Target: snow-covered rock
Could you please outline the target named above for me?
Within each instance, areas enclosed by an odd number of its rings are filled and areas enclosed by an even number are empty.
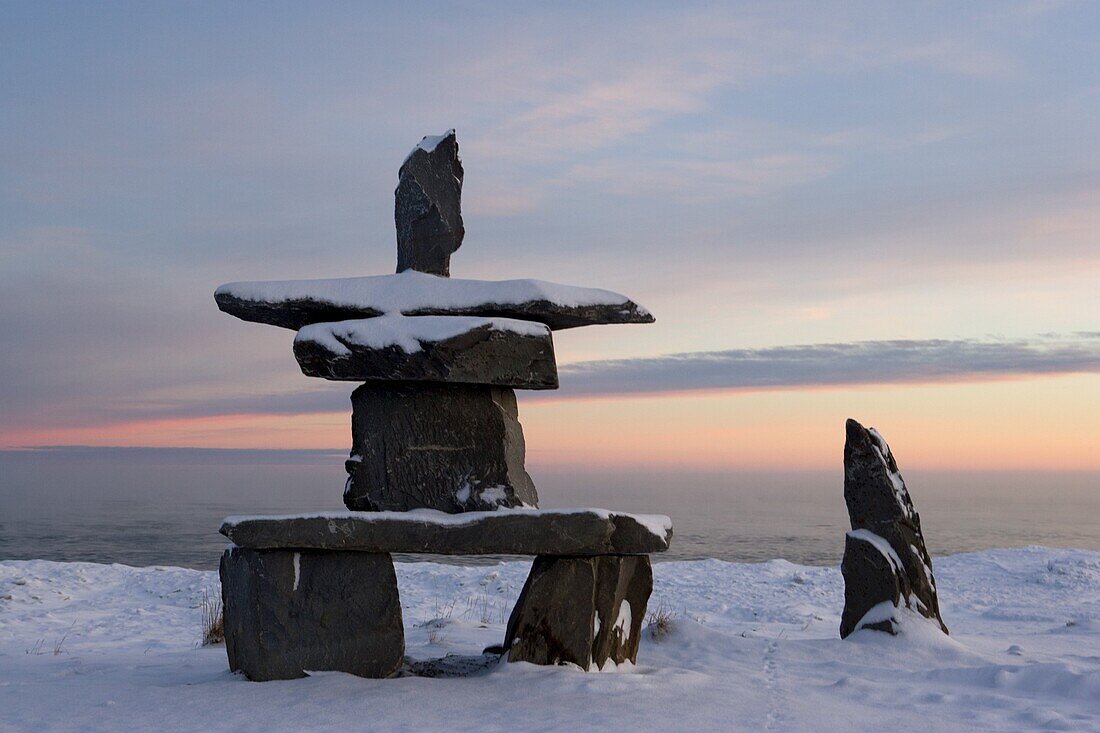
[[[294,341],[294,354],[305,375],[329,379],[364,382],[372,379],[480,384],[532,389],[555,389],[559,385],[550,329],[543,324],[512,319],[459,316],[406,316],[394,314],[375,318],[309,325],[300,329]]]
[[[538,510],[523,508],[453,514],[429,509],[404,511],[334,512],[294,515],[227,517],[220,532],[238,545],[257,549],[293,547],[306,549],[351,550],[370,552],[425,553],[464,555],[624,555],[667,551],[673,531],[668,516],[631,514],[596,508]]]
[[[844,638],[862,627],[896,634],[901,620],[897,609],[907,608],[933,621],[946,634],[947,628],[941,619],[937,591],[930,558],[924,543],[920,522],[890,448],[878,432],[849,419],[846,424],[844,495],[852,527],[846,538],[844,555],[841,567],[845,582],[845,599],[839,634]]]
[[[386,314],[425,315],[458,315],[516,319],[543,323],[555,330],[598,324],[649,323],[655,320],[649,312],[623,295],[606,290],[563,285],[545,281],[528,279],[493,281],[448,278],[408,270],[396,275],[311,280],[240,282],[224,284],[215,291],[215,300],[221,310],[244,320],[279,326],[296,330],[310,324],[370,318]]]
[[[395,192],[395,221],[397,233],[398,255],[397,272],[412,270],[448,277],[450,256],[460,247],[465,233],[461,212],[461,194],[464,172],[459,156],[455,131],[452,129],[440,136],[426,136],[407,156],[399,170],[399,183]]]

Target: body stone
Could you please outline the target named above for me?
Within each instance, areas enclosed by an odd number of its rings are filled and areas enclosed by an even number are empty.
[[[478,385],[392,382],[370,382],[361,386],[352,394],[353,449],[346,466],[349,476],[343,498],[348,509],[405,511],[425,507],[451,513],[521,506],[537,507],[536,487],[524,467],[525,446],[513,389]]]

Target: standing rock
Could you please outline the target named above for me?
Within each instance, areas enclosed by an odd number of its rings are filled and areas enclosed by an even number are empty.
[[[449,278],[449,256],[460,247],[464,236],[464,227],[460,209],[461,192],[464,173],[459,155],[454,129],[442,135],[425,137],[409,155],[400,168],[398,186],[395,192],[395,220],[397,232],[398,252],[397,273],[412,269]]]
[[[353,456],[345,463],[349,476],[344,497],[347,509],[405,511],[425,507],[451,513],[523,506],[537,507],[537,492],[524,467],[525,445],[514,391],[508,388],[474,385],[421,382],[369,382],[356,389],[352,396]]]
[[[941,619],[931,561],[924,542],[919,519],[889,446],[878,432],[849,419],[846,424],[846,440],[844,452],[845,481],[844,494],[853,531],[848,532],[841,569],[845,583],[845,603],[840,630],[842,639],[861,627],[897,633],[899,620],[896,612],[902,605],[936,622],[944,632],[948,631]]]
[[[383,553],[328,551],[258,550],[230,547],[223,555],[220,567],[226,647],[231,669],[255,681],[304,677],[309,670],[341,671],[365,677],[390,677],[401,667],[404,651],[403,624],[396,577],[391,557]]]
[[[652,588],[652,571],[648,556],[603,555],[587,557],[541,556],[536,557],[524,587],[509,619],[503,647],[510,662],[520,661],[543,665],[573,663],[584,669],[601,668],[609,661],[619,664],[636,661],[642,626]]]

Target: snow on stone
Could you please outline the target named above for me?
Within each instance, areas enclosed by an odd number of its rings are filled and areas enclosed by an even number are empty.
[[[506,501],[508,497],[506,488],[502,486],[493,486],[483,489],[479,494],[479,498],[483,501],[489,503],[495,502],[498,503]],[[470,499],[473,488],[467,478],[455,493],[455,498],[461,505]],[[530,513],[528,509],[524,506],[511,508],[503,508],[503,510],[514,509],[518,509]],[[423,510],[426,511],[437,511],[435,510]],[[495,512],[488,512],[491,514],[497,513]]]
[[[407,353],[422,351],[422,343],[443,341],[479,328],[534,337],[547,336],[551,330],[545,324],[506,318],[490,318],[459,316],[405,316],[398,314],[389,314],[382,317],[306,325],[297,332],[294,342],[315,342],[337,355],[347,355],[351,353],[347,345],[351,344],[377,349],[396,347]]]
[[[505,487],[501,486],[495,486],[484,489],[480,494],[480,499],[487,503],[498,503],[498,504],[507,500],[507,493]]]
[[[847,535],[854,538],[868,542],[888,560],[898,574],[905,575],[905,567],[894,549],[886,539],[867,529],[857,529],[848,532]]]
[[[329,520],[331,531],[338,531],[336,522],[343,520],[366,522],[386,520],[456,526],[478,522],[486,518],[505,516],[509,513],[521,512],[525,515],[555,515],[592,514],[602,519],[614,517],[629,517],[657,537],[665,538],[672,527],[671,519],[665,515],[638,514],[612,511],[600,508],[539,509],[524,507],[503,507],[497,510],[464,512],[454,514],[425,508],[402,511],[336,511],[281,515],[239,515],[226,517],[222,523],[232,525],[255,520],[277,521],[301,519],[316,519]]]
[[[422,140],[414,147],[406,157],[405,161],[415,153],[417,149],[423,150],[428,153],[432,153],[438,145],[448,137],[454,134],[455,130],[452,128],[441,135],[435,136],[424,136]]]
[[[37,561],[0,561],[0,731],[159,731],[442,730],[468,733],[569,730],[691,731],[734,730],[839,733],[910,730],[1015,732],[1100,730],[1100,552],[1030,547],[936,557],[943,608],[952,630],[950,637],[903,611],[900,637],[863,629],[842,642],[837,633],[844,584],[837,568],[802,566],[779,560],[755,564],[703,561],[655,563],[651,605],[678,609],[669,632],[658,639],[643,632],[638,663],[595,674],[569,668],[506,663],[473,677],[372,680],[336,673],[272,683],[252,683],[228,672],[224,646],[200,647],[202,593],[218,594],[217,571]],[[418,660],[452,654],[471,657],[502,640],[508,613],[523,586],[531,562],[511,561],[488,567],[396,562],[408,656]]]
[[[254,302],[273,302],[308,299],[338,306],[375,309],[384,313],[404,313],[429,308],[471,308],[487,304],[516,305],[541,299],[566,308],[599,305],[627,305],[630,301],[626,296],[607,290],[572,286],[531,279],[492,281],[449,278],[408,270],[398,274],[348,278],[278,281],[234,282],[219,286],[214,293]],[[639,313],[649,313],[639,306]]]
[[[870,608],[856,624],[855,629],[858,630],[870,625],[894,620],[898,609],[891,601],[883,601]]]
[[[294,574],[293,583],[293,590],[297,591],[300,579],[300,552],[295,552],[293,556],[293,570]]]
[[[873,428],[869,428],[868,431],[874,442],[873,447],[885,467],[893,488],[896,501],[905,516],[911,518],[913,513],[911,502],[906,499],[907,493],[905,484],[899,470],[890,467],[893,461],[891,451],[883,436]]]
[[[617,618],[613,628],[618,629],[621,633],[621,637],[624,641],[628,639],[630,634],[632,619],[631,607],[629,601],[623,600],[620,606]]]
[[[650,533],[662,538],[667,536],[668,532],[672,530],[671,518],[665,515],[645,514],[638,514],[619,512],[613,512],[609,510],[597,508],[585,508],[583,509],[543,510],[536,510],[551,513],[562,513],[581,512],[592,513],[602,518],[607,519],[613,516],[624,516],[632,518],[639,524],[646,528]]]
[[[922,566],[925,576],[934,592],[936,591],[936,587],[933,573],[931,568],[924,560],[922,555],[916,546],[910,543],[909,548],[913,557],[920,558]]]

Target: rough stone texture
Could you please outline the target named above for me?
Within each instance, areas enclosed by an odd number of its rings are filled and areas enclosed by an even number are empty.
[[[919,518],[889,447],[876,431],[867,429],[854,420],[847,420],[844,455],[845,480],[844,494],[853,530],[864,530],[849,534],[842,563],[842,571],[845,582],[845,603],[840,630],[841,636],[846,637],[859,627],[868,611],[880,603],[888,602],[897,607],[903,605],[934,621],[947,633],[947,628],[941,619],[931,561],[924,542]],[[893,633],[897,630],[897,618],[864,625]]]
[[[402,311],[406,315],[450,315],[511,318],[543,323],[553,330],[560,330],[591,325],[612,324],[653,323],[655,317],[633,301],[614,304],[566,305],[543,299],[534,299],[517,303],[498,303],[491,300],[470,306],[426,306]],[[381,305],[352,305],[330,301],[323,298],[283,298],[267,300],[253,300],[240,297],[230,292],[215,292],[215,300],[220,310],[243,320],[298,330],[307,325],[375,317],[382,315]]]
[[[558,379],[552,339],[548,330],[541,336],[496,329],[487,324],[474,327],[456,336],[438,341],[420,341],[420,350],[409,353],[397,345],[377,348],[346,338],[344,324],[334,323],[326,332],[326,338],[317,340],[299,338],[294,341],[294,354],[304,374],[332,380],[363,381],[376,380],[426,381],[491,385],[531,389],[557,389]],[[334,353],[333,342],[345,347],[341,353]]]
[[[460,247],[464,236],[464,227],[460,209],[461,193],[464,173],[459,155],[455,133],[452,129],[440,139],[425,138],[404,161],[399,172],[399,183],[395,193],[395,220],[397,232],[398,256],[397,273],[410,269],[443,276],[449,276],[450,255]]]
[[[522,661],[544,665],[572,663],[586,670],[602,667],[609,661],[619,664],[626,661],[635,662],[648,600],[652,590],[652,572],[648,556],[603,556],[585,558],[542,556],[537,557],[508,623],[504,644],[510,662]]]
[[[441,658],[418,660],[406,658],[402,671],[402,676],[412,676],[432,678],[456,678],[480,676],[490,673],[500,662],[501,655],[497,653],[484,653],[480,655],[468,655],[448,654]]]
[[[857,627],[883,631],[893,634],[897,634],[897,618],[892,614],[887,618],[863,620],[867,612],[882,602],[889,602],[895,609],[905,603],[908,587],[904,573],[899,573],[892,558],[880,551],[872,542],[849,533],[846,537],[841,569],[845,584],[845,607],[841,628],[841,638],[848,637]]]
[[[344,495],[345,505],[351,510],[405,510],[427,508],[451,513],[519,506],[537,506],[537,490],[524,468],[525,447],[514,391],[507,388],[473,385],[402,382],[362,384],[352,395],[353,456],[345,463],[349,476]]]
[[[231,517],[221,526],[221,532],[238,546],[253,548],[295,548],[465,555],[492,554],[589,556],[642,554],[667,551],[672,535],[671,522],[665,517],[641,516],[603,512],[599,510],[504,510],[448,515],[423,510],[411,512],[360,512],[294,517]]]
[[[341,671],[365,677],[389,677],[400,669],[404,652],[403,626],[395,572],[390,555],[357,552],[256,550],[232,547],[223,554],[220,567],[226,644],[230,667],[256,681],[297,678],[309,671]]]

